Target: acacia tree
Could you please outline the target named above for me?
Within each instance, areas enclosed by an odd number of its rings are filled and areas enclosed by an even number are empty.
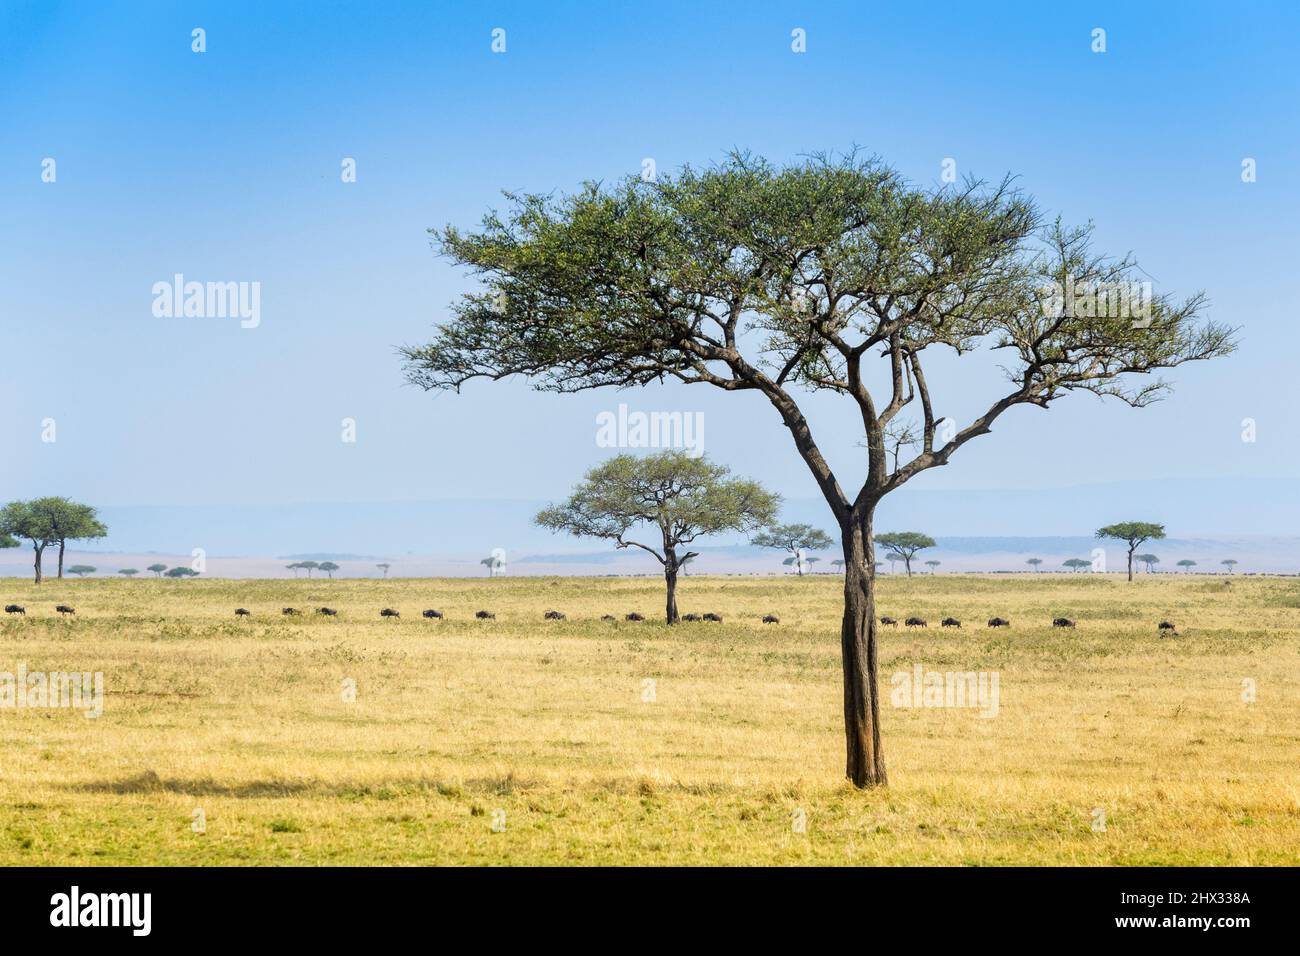
[[[653,555],[663,566],[666,584],[666,622],[675,625],[679,618],[676,600],[677,576],[683,562],[697,556],[697,551],[680,554],[678,549],[700,537],[727,531],[750,531],[773,520],[780,500],[754,481],[731,477],[728,469],[682,451],[667,451],[645,456],[619,455],[592,469],[565,503],[544,509],[534,518],[540,526],[576,535],[614,541],[617,548],[637,547]],[[652,544],[628,537],[638,527],[645,527],[659,539]]]
[[[32,544],[34,555],[34,583],[40,585],[43,579],[42,557],[45,549],[57,536],[57,527],[54,516],[55,503],[58,499],[47,498],[30,501],[17,501],[8,503],[0,512],[0,534],[25,539]]]
[[[57,576],[62,579],[64,568],[64,557],[67,541],[72,540],[107,537],[107,528],[98,518],[96,508],[64,498],[39,499],[50,510],[54,531],[52,542],[58,544]]]
[[[154,563],[156,564],[149,565],[146,570],[155,573],[156,577],[160,578],[167,569],[167,565],[160,563]]]
[[[119,569],[118,573],[123,576],[132,577],[139,573],[138,569],[130,568],[126,568],[122,569]]]
[[[335,571],[339,570],[340,566],[331,561],[323,561],[318,566],[319,570],[326,572],[330,580]]]
[[[87,574],[93,573],[97,570],[96,566],[78,565],[69,566],[68,573],[83,577]]]
[[[1074,558],[1063,561],[1063,566],[1069,568],[1074,572],[1078,572],[1087,567],[1091,566],[1092,562],[1086,559]]]
[[[783,564],[793,565],[800,576],[804,574],[804,568],[812,559],[803,556],[803,552],[831,547],[834,542],[825,532],[807,524],[780,524],[764,529],[752,537],[751,544],[761,547],[785,550],[791,555]]]
[[[1027,559],[1026,563],[1032,567],[1035,573],[1037,573],[1040,565],[1044,564],[1043,559],[1035,558]]]
[[[1187,559],[1183,559],[1176,562],[1177,566],[1184,568],[1185,572],[1190,572],[1191,568],[1197,565],[1196,560]]]
[[[931,559],[924,562],[927,566],[931,568],[931,574],[935,573],[934,571],[941,563],[940,561]]]
[[[390,563],[379,563],[375,566],[382,571],[384,578],[387,578],[391,565]]]
[[[1136,555],[1135,560],[1146,564],[1148,574],[1153,572],[1153,566],[1159,562],[1159,557],[1153,554],[1145,553],[1147,554]]]
[[[837,522],[846,563],[841,641],[847,777],[859,787],[887,782],[880,737],[872,521],[878,502],[921,472],[948,464],[956,452],[1018,405],[1043,408],[1072,391],[1088,391],[1139,406],[1159,398],[1166,385],[1158,380],[1134,384],[1129,377],[1231,352],[1233,330],[1200,320],[1202,295],[1178,303],[1153,295],[1143,318],[1086,314],[1056,290],[1139,279],[1133,259],[1110,259],[1090,251],[1090,230],[1046,224],[1032,200],[1005,181],[919,188],[874,158],[817,155],[785,168],[736,152],[716,166],[646,181],[635,175],[608,185],[589,183],[573,196],[511,195],[508,211],[488,213],[478,231],[432,230],[444,256],[477,272],[483,288],[464,296],[429,344],[404,347],[406,379],[422,388],[458,390],[472,379],[526,375],[538,389],[560,392],[647,385],[670,379],[762,396],[778,414]],[[938,417],[926,369],[929,355],[946,349],[958,355],[1001,351],[1007,383],[995,400],[964,423]],[[830,467],[800,404],[799,391],[833,392],[852,404],[868,450],[864,470],[847,486]],[[919,445],[896,467],[887,459],[886,428],[910,415],[917,424]],[[871,368],[882,368],[884,388],[872,384]]]
[[[920,550],[935,547],[936,543],[933,538],[918,532],[893,532],[876,536],[875,541],[888,548],[893,555],[897,555],[899,560],[904,562],[907,575],[912,575],[911,562]]]
[[[1228,569],[1228,573],[1232,574],[1235,566],[1238,562],[1234,559],[1223,559],[1220,563]]]
[[[1146,541],[1152,539],[1161,539],[1165,537],[1164,525],[1147,522],[1128,521],[1100,528],[1095,533],[1097,538],[1111,538],[1124,541],[1128,544],[1127,557],[1127,581],[1133,581],[1134,552]]]

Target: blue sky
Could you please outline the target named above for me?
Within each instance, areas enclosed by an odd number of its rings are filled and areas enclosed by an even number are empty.
[[[1118,254],[1132,250],[1163,292],[1207,291],[1213,317],[1242,327],[1242,349],[1230,359],[1174,372],[1175,396],[1143,412],[1079,395],[1048,411],[1020,410],[916,486],[921,489],[1059,488],[1124,479],[1298,477],[1296,296],[1300,75],[1294,54],[1300,11],[1294,4],[678,4],[290,4],[7,3],[0,10],[0,396],[0,499],[59,493],[107,506],[287,504],[451,498],[555,499],[607,452],[595,445],[595,415],[625,402],[635,409],[703,412],[708,454],[796,499],[816,495],[786,433],[760,399],[682,387],[564,397],[535,394],[522,383],[479,384],[458,395],[429,396],[403,384],[395,346],[424,339],[468,280],[430,250],[426,229],[448,223],[471,225],[508,190],[553,191],[636,172],[648,156],[662,169],[711,162],[736,146],[785,162],[809,151],[863,146],[920,183],[937,183],[942,159],[955,157],[960,172],[996,178],[1009,172],[1051,212],[1096,224],[1098,246]],[[242,330],[236,320],[154,318],[151,286],[180,272],[190,279],[261,282],[261,326]],[[846,479],[859,471],[852,410],[830,399],[811,402],[817,436]],[[998,379],[963,365],[935,387],[945,408],[971,412]],[[356,158],[358,182],[340,182],[342,158]],[[791,53],[790,30],[807,30],[807,53]],[[1092,28],[1107,30],[1107,53],[1090,52]],[[1258,182],[1241,182],[1242,158],[1257,160]],[[507,53],[491,53],[491,30],[506,29]],[[357,420],[357,442],[340,441],[342,418]],[[191,52],[192,28],[206,29],[207,53]],[[1244,417],[1258,421],[1257,442],[1240,441]],[[57,182],[41,182],[43,158],[57,160]],[[41,441],[45,418],[56,420],[57,442]]]

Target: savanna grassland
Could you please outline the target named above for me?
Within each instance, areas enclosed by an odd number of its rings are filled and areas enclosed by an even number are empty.
[[[0,598],[28,606],[28,616],[0,621],[0,670],[103,671],[104,713],[96,720],[66,709],[0,709],[0,864],[1296,864],[1300,859],[1300,580],[1144,574],[1132,585],[1112,575],[886,576],[878,584],[880,613],[928,617],[928,630],[888,630],[881,641],[882,684],[918,663],[930,669],[998,672],[1000,697],[996,718],[968,709],[882,707],[890,788],[858,793],[843,782],[838,633],[841,582],[837,577],[685,577],[679,597],[683,612],[720,612],[724,623],[660,624],[663,582],[652,578],[522,578],[366,581],[93,580],[0,583]],[[1164,617],[1178,623],[1179,638],[1159,638],[1155,625]],[[60,620],[52,609],[61,601],[77,606],[76,619]],[[994,613],[1012,620],[1006,632],[982,626]],[[1055,615],[1077,619],[1076,630],[1052,630]],[[946,614],[963,619],[961,631],[937,627]],[[337,620],[309,614],[321,604],[339,609]],[[422,608],[441,608],[447,621],[421,620]],[[309,610],[301,619],[280,616],[284,604]],[[565,611],[567,622],[542,621],[546,609]],[[400,609],[401,620],[380,620],[383,606]],[[496,612],[496,621],[474,621],[479,607]],[[645,624],[621,620],[631,610],[647,615]],[[250,621],[231,616],[238,605],[254,611]]]

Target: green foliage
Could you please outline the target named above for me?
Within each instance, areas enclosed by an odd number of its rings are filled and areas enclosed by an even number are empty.
[[[330,579],[332,579],[333,573],[339,569],[339,565],[331,561],[324,561],[317,566],[319,570],[326,572]]]
[[[67,568],[67,573],[83,577],[87,574],[93,573],[97,570],[94,566],[80,565],[74,565]]]
[[[165,576],[174,579],[197,577],[199,573],[186,566],[178,566],[166,571]]]
[[[155,575],[160,577],[167,569],[167,565],[160,563],[148,565],[147,570],[156,574]]]
[[[118,573],[123,576],[132,577],[139,573],[138,569],[130,568],[123,569],[119,569]]]
[[[1078,571],[1091,566],[1092,562],[1086,559],[1074,558],[1063,561],[1063,566],[1069,568],[1074,571]]]
[[[1165,537],[1165,529],[1163,525],[1149,522],[1128,521],[1106,526],[1097,530],[1095,534],[1096,538],[1109,538],[1121,540],[1128,543],[1131,551],[1146,541],[1153,539],[1161,539]]]
[[[19,546],[20,542],[11,536],[6,532],[0,532],[0,549],[9,548],[14,548]]]

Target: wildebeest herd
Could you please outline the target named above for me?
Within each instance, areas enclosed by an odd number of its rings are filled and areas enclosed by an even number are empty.
[[[708,622],[723,623],[722,615],[710,612],[702,614],[687,613],[680,618],[684,622]],[[1158,635],[1179,636],[1174,624],[1166,620],[1158,624]],[[909,616],[903,621],[907,628],[928,628],[927,620],[917,616]],[[1053,628],[1074,628],[1077,622],[1065,617],[1055,617],[1052,622]],[[986,622],[989,628],[1010,628],[1010,620],[995,616]],[[426,609],[422,611],[422,618],[442,621],[446,617],[441,610]],[[545,620],[566,621],[567,617],[563,612],[551,609],[542,615]],[[26,607],[9,603],[3,608],[6,614],[26,615]],[[61,616],[76,615],[76,608],[60,603],[54,610]],[[400,612],[392,608],[383,608],[378,615],[385,619],[401,618]],[[962,621],[953,617],[945,617],[941,622],[942,627],[962,628]],[[328,607],[317,607],[316,614],[327,617],[338,617],[339,611]],[[495,613],[479,609],[474,616],[477,620],[496,620]],[[765,624],[780,624],[780,618],[774,614],[766,614],[760,620]],[[285,616],[299,616],[303,611],[292,607],[283,607],[280,613]],[[635,611],[624,616],[627,622],[640,622],[647,619]],[[897,619],[882,615],[879,619],[881,626],[897,626]],[[235,617],[250,618],[253,612],[241,606],[234,611]],[[615,621],[615,616],[607,614],[601,617],[601,621]]]

